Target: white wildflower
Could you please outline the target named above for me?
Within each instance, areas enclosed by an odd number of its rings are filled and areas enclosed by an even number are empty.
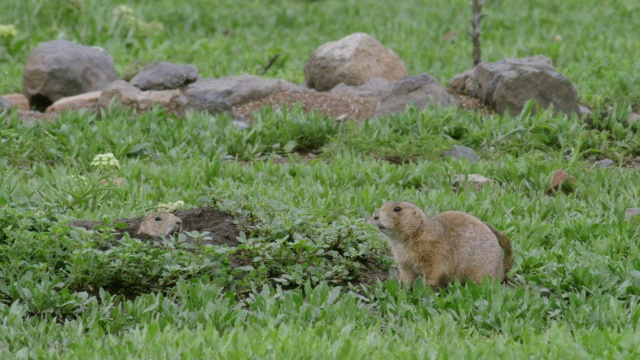
[[[184,207],[185,205],[184,201],[180,200],[173,203],[164,203],[158,204],[156,211],[159,212],[171,212],[175,211]]]
[[[106,153],[104,154],[99,154],[95,156],[91,164],[91,165],[105,170],[114,169],[120,169],[120,166],[119,162],[112,153]]]
[[[134,11],[131,7],[124,5],[119,5],[112,10],[112,15],[117,18],[124,17],[122,16],[130,17],[134,15]]]
[[[15,37],[18,33],[18,32],[14,25],[6,25],[0,24],[0,38],[4,38],[9,39]]]
[[[86,177],[77,175],[73,175],[68,178],[71,180],[77,182],[81,182],[85,184],[87,183],[87,181]]]

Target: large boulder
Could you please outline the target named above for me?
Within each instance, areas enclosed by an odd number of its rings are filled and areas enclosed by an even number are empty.
[[[500,113],[507,111],[513,115],[520,113],[528,100],[533,100],[544,109],[549,108],[552,104],[555,113],[569,114],[574,113],[580,114],[576,90],[573,84],[563,75],[556,72],[549,58],[542,56],[534,56],[517,59],[506,59],[491,63],[484,62],[479,64],[474,68],[454,77],[449,84],[454,91],[470,96],[478,98]]]
[[[72,43],[64,40],[55,40],[39,44],[32,52],[27,60],[23,76],[23,93],[35,109],[43,110],[54,102],[62,98],[99,90],[117,79],[117,75],[112,57],[103,49],[98,47],[89,47]]]
[[[169,90],[183,87],[198,80],[198,70],[195,66],[189,65],[181,65],[165,62],[156,62],[142,69],[136,76],[131,79],[130,83],[138,88],[142,90]]]
[[[266,79],[249,75],[240,75],[216,79],[212,78],[203,79],[190,84],[187,88],[187,92],[191,91],[196,93],[205,91],[208,92],[216,92],[223,96],[232,106],[236,106],[255,101],[283,91],[298,91],[298,87],[290,82],[279,79]]]
[[[304,73],[306,84],[311,88],[321,91],[326,91],[330,90],[340,83],[351,86],[360,86],[375,78],[382,78],[392,81],[398,81],[407,76],[407,69],[401,58],[393,51],[384,47],[378,40],[364,33],[355,33],[334,42],[327,43],[314,50],[304,67]]]
[[[408,77],[395,83],[392,88],[390,93],[380,99],[377,105],[376,116],[382,116],[386,114],[403,112],[409,105],[413,105],[420,110],[425,109],[427,105],[444,107],[449,106],[457,106],[457,102],[455,98],[444,89],[434,78],[424,72],[423,74]]]

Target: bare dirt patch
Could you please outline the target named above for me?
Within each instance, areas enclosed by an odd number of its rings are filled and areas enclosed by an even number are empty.
[[[320,114],[330,117],[336,120],[355,120],[362,123],[365,119],[374,117],[376,109],[376,99],[353,96],[348,96],[325,93],[305,90],[307,91],[301,91],[281,92],[267,97],[263,99],[242,105],[235,108],[236,113],[244,117],[249,121],[253,120],[252,113],[257,112],[262,108],[270,106],[275,109],[288,108],[292,108],[299,103],[305,113],[315,111]]]
[[[240,231],[234,223],[234,219],[230,214],[211,207],[203,207],[174,212],[174,214],[182,220],[182,233],[193,231],[204,232],[208,232],[211,239],[198,241],[202,245],[216,245],[214,246],[226,245],[233,248],[239,244],[236,239]],[[138,234],[138,230],[144,218],[139,218],[135,219],[118,219],[113,224],[124,223],[126,227],[113,229],[119,234],[118,238],[127,232],[131,237],[146,241],[157,242],[162,241],[158,238],[142,234]],[[103,226],[106,224],[96,221],[77,220],[71,223],[72,226],[80,227],[88,229],[93,229],[99,226]],[[195,239],[187,235],[186,241],[190,243],[195,243]]]
[[[472,97],[456,92],[452,89],[448,87],[447,90],[451,95],[455,97],[461,109],[467,110],[472,112],[476,112],[482,115],[491,115],[495,113],[487,104],[483,103],[480,99]]]

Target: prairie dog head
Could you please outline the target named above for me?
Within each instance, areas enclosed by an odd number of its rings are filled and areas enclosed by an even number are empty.
[[[390,202],[385,204],[375,211],[372,217],[367,219],[368,223],[376,225],[382,233],[386,235],[391,241],[404,242],[410,238],[412,234],[421,227],[426,217],[422,210],[410,203],[406,202]]]
[[[144,219],[138,231],[138,234],[144,234],[158,237],[163,236],[167,236],[176,231],[180,231],[182,224],[182,220],[173,214],[171,213],[157,213],[151,215]]]

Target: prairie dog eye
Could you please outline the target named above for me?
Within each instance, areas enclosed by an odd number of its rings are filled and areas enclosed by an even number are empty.
[[[159,216],[155,218],[155,221],[162,221],[162,218]]]
[[[400,212],[402,210],[401,207],[395,207],[393,210],[393,212]]]

